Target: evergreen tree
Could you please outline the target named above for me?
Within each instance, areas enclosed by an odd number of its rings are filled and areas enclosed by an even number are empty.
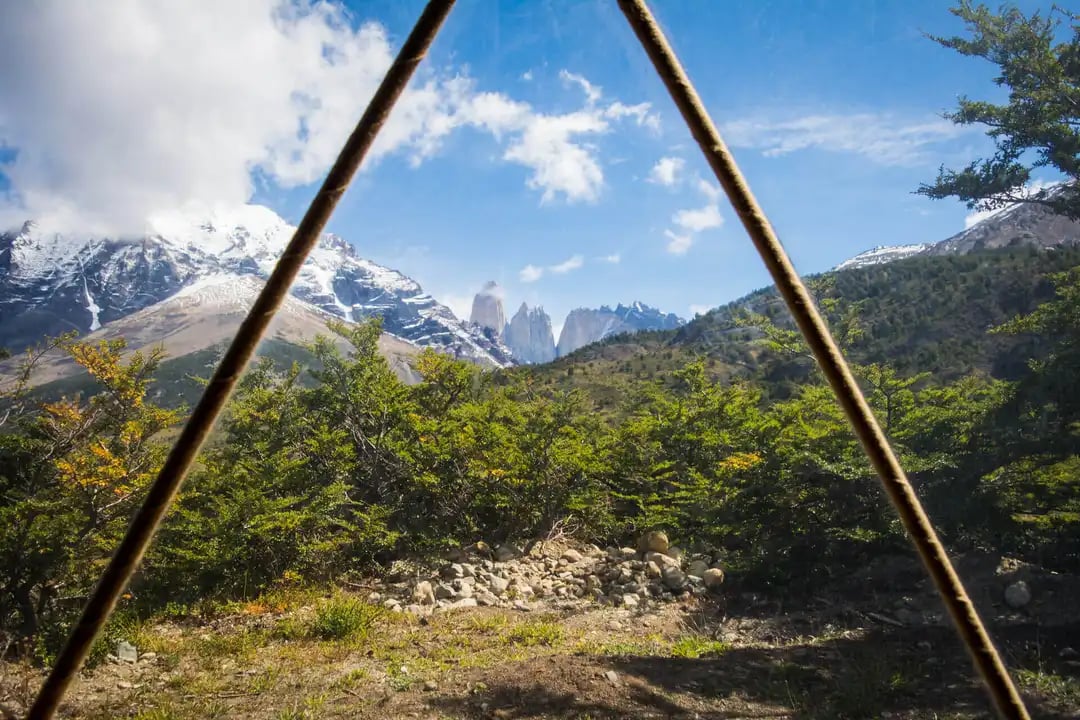
[[[1055,6],[1047,13],[1025,14],[1008,5],[995,14],[984,5],[962,0],[951,12],[966,23],[967,37],[930,37],[935,41],[966,56],[982,58],[996,65],[999,71],[993,82],[1009,91],[1008,103],[1000,104],[962,97],[956,110],[944,116],[960,125],[983,125],[996,146],[993,156],[974,161],[960,171],[941,168],[934,184],[923,185],[915,192],[936,199],[954,197],[966,202],[969,209],[994,209],[1022,202],[1039,203],[1071,218],[1080,219],[1080,191],[1075,182],[1080,179],[1080,15]],[[1023,190],[1037,168],[1050,168],[1072,181],[1063,192],[1052,194],[1043,189],[1032,194]]]

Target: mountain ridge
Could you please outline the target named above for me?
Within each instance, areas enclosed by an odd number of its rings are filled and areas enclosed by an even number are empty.
[[[251,205],[228,211],[214,211],[207,218],[179,212],[157,217],[148,233],[140,237],[107,238],[90,235],[50,233],[27,221],[18,231],[0,232],[0,345],[17,351],[45,337],[76,329],[82,335],[167,299],[199,280],[216,276],[267,278],[294,229],[267,207]],[[351,321],[380,316],[385,331],[422,347],[429,347],[490,367],[502,367],[513,362],[505,345],[463,322],[406,275],[360,257],[351,244],[335,234],[325,234],[308,258],[291,290],[291,296],[331,316]]]

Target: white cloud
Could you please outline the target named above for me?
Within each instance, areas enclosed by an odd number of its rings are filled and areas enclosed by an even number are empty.
[[[528,70],[523,73],[520,77],[521,80],[525,82],[531,82],[534,78],[532,70]]]
[[[708,198],[707,204],[702,207],[678,210],[670,220],[679,230],[666,229],[665,236],[668,240],[667,251],[672,254],[683,255],[690,249],[699,233],[721,227],[724,221],[717,202],[720,193],[719,189],[697,176],[695,185],[698,191]]]
[[[669,229],[663,234],[668,238],[667,251],[672,254],[677,255],[683,255],[689,250],[695,240],[692,233],[679,234]]]
[[[593,105],[601,99],[602,95],[602,89],[594,85],[581,75],[572,73],[564,69],[558,74],[564,82],[576,84],[580,86],[584,93],[589,106]]]
[[[619,264],[621,261],[621,254],[617,253],[612,254],[598,258],[600,261],[605,262],[611,264]]]
[[[676,212],[672,219],[673,223],[685,231],[698,232],[719,227],[724,223],[719,211],[718,204],[710,203],[703,207],[695,209],[686,209]]]
[[[528,264],[519,272],[519,279],[524,283],[531,283],[540,279],[544,273],[544,268]]]
[[[880,164],[900,166],[913,165],[928,160],[930,147],[961,135],[966,130],[947,120],[904,120],[886,114],[856,113],[852,114],[812,115],[787,120],[745,119],[728,123],[722,127],[722,134],[731,146],[758,149],[766,156],[775,157],[810,148],[817,148],[832,152],[858,154]]]
[[[556,264],[549,267],[550,272],[557,274],[563,274],[581,268],[584,264],[584,259],[582,255],[576,254],[561,263]]]
[[[720,187],[711,182],[704,179],[699,176],[696,180],[696,188],[711,201],[715,201],[718,200],[722,192]]]
[[[689,309],[691,316],[704,315],[716,306],[706,304],[690,304]]]
[[[1044,190],[1060,185],[1060,181],[1050,181],[1036,180],[1015,191],[1014,195],[1021,198],[1033,196]],[[973,211],[966,215],[964,222],[965,230],[984,220],[1008,209],[1011,205],[1004,205],[1002,207],[990,210],[983,210]]]
[[[679,183],[680,175],[685,165],[685,159],[677,157],[661,157],[651,170],[647,181],[667,187],[671,187]]]
[[[531,264],[526,265],[519,273],[519,280],[524,283],[531,283],[537,281],[547,273],[558,274],[564,274],[582,268],[585,262],[583,255],[574,254],[563,262],[544,267]],[[618,256],[614,255],[602,259],[608,262],[618,262]]]
[[[451,310],[455,316],[462,320],[468,320],[471,314],[472,305],[474,297],[472,294],[464,293],[460,294],[454,293],[441,293],[436,299]]]
[[[0,3],[0,145],[17,149],[16,159],[3,167],[14,188],[3,215],[94,232],[143,232],[147,216],[191,204],[206,203],[234,206],[251,199],[254,175],[283,187],[312,183],[325,173],[392,60],[395,50],[382,26],[367,22],[356,29],[338,3],[301,0],[239,0],[220,4],[212,15],[190,12],[186,5],[163,0],[93,4],[45,0],[32,3]],[[502,159],[528,169],[527,185],[541,193],[542,200],[595,201],[605,182],[597,148],[586,140],[612,131],[613,123],[627,118],[649,127],[649,106],[602,102],[601,89],[571,72],[564,78],[581,86],[587,95],[584,108],[562,114],[547,114],[503,94],[478,91],[473,80],[455,71],[422,69],[381,132],[366,164],[392,153],[406,153],[414,166],[438,152],[444,139],[456,129],[468,125],[489,133],[503,148]]]

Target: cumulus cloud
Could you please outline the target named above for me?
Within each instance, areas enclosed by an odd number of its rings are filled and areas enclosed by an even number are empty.
[[[690,233],[686,233],[680,234],[668,229],[664,233],[668,240],[666,248],[669,253],[676,255],[682,255],[686,253],[694,243],[694,236]]]
[[[621,261],[621,254],[617,253],[609,255],[599,258],[600,261],[611,264],[619,264]]]
[[[338,3],[301,0],[237,0],[215,6],[214,14],[193,13],[186,5],[164,0],[86,4],[43,0],[31,3],[0,3],[0,144],[16,151],[0,168],[12,185],[3,216],[98,232],[142,232],[150,215],[197,202],[233,206],[251,199],[254,178],[285,187],[309,184],[325,173],[390,64],[395,50],[381,24],[357,24]],[[622,119],[649,126],[649,106],[603,101],[601,89],[571,72],[564,79],[580,86],[586,95],[583,109],[550,115],[500,93],[481,92],[465,74],[446,68],[423,70],[400,101],[369,155],[368,166],[391,153],[405,154],[414,166],[440,151],[444,138],[465,125],[484,131],[503,147],[502,160],[526,168],[528,186],[538,191],[543,200],[592,201],[598,198],[604,179],[598,150],[590,139],[609,132]]]
[[[544,267],[531,264],[526,265],[519,273],[519,278],[522,283],[531,283],[537,281],[547,273],[556,274],[564,274],[579,269],[585,265],[584,255],[576,254],[562,262]],[[619,256],[609,256],[605,261],[612,262],[609,258]]]
[[[720,187],[698,176],[696,180],[696,186],[699,192],[703,194],[708,199],[712,201],[718,200],[722,192]]]
[[[718,199],[721,191],[714,185],[697,176],[693,187],[708,200],[704,206],[679,210],[672,216],[671,221],[678,229],[667,229],[664,234],[668,241],[666,247],[668,252],[675,255],[685,255],[693,244],[698,234],[704,231],[721,227],[724,222],[719,210]]]
[[[679,182],[681,172],[684,168],[685,162],[684,158],[674,157],[661,157],[651,170],[647,181],[667,187],[671,187],[675,185]]]
[[[530,264],[527,265],[520,271],[519,276],[520,281],[524,283],[531,283],[540,279],[544,273],[544,268]]]
[[[680,210],[673,216],[672,221],[683,230],[691,232],[698,232],[719,227],[723,224],[723,219],[719,212],[718,206],[714,203],[710,203],[700,208]]]
[[[731,146],[758,149],[766,156],[774,157],[812,148],[833,152],[857,154],[882,165],[895,166],[909,166],[927,161],[931,156],[930,150],[934,145],[957,137],[967,131],[951,122],[935,119],[902,119],[886,114],[855,113],[812,115],[784,120],[761,118],[737,120],[722,126],[722,133]]]
[[[582,255],[576,254],[561,263],[556,264],[549,267],[550,272],[557,274],[563,274],[581,268],[584,264],[584,259]]]

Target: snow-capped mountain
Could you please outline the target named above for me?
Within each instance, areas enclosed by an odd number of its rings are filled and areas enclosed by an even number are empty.
[[[933,255],[964,254],[977,251],[1019,246],[1029,246],[1042,248],[1080,244],[1080,223],[1037,203],[1018,203],[986,215],[966,229],[940,242],[927,244],[876,247],[853,257],[837,265],[833,270],[842,270],[886,263],[920,254]],[[1056,185],[1045,191],[1044,199],[1051,200],[1062,197],[1064,193],[1073,191],[1069,185]]]
[[[913,245],[890,246],[879,246],[863,252],[837,265],[833,270],[839,270],[863,267],[891,262],[924,252],[930,248],[932,244],[911,244]]]
[[[561,357],[573,352],[583,346],[600,340],[611,335],[648,330],[663,330],[676,328],[684,324],[684,320],[673,314],[666,313],[639,302],[635,302],[628,306],[620,304],[613,309],[608,306],[603,306],[598,309],[577,308],[568,314],[558,341],[557,354]]]
[[[153,219],[145,236],[130,238],[66,235],[45,232],[30,221],[17,231],[0,234],[0,345],[16,351],[45,337],[74,329],[85,334],[167,299],[207,278],[234,277],[266,278],[295,229],[266,207],[250,205],[230,211],[198,216],[179,212]],[[381,315],[385,331],[420,346],[429,347],[489,366],[506,366],[512,359],[502,342],[461,321],[407,276],[359,257],[351,245],[338,236],[326,234],[306,262],[291,292],[297,299],[325,313],[353,321]]]

